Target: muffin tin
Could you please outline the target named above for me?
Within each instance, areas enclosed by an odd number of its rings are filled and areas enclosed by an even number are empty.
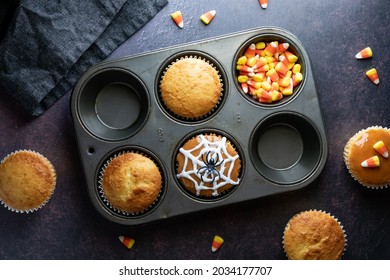
[[[254,29],[201,41],[97,64],[89,69],[80,79],[73,90],[71,108],[74,126],[88,191],[91,202],[98,212],[110,221],[126,225],[137,225],[190,213],[201,211],[258,198],[294,191],[310,185],[319,175],[324,167],[328,155],[327,143],[313,75],[308,55],[300,41],[288,31],[274,27]],[[175,159],[181,144],[190,137],[197,134],[211,132],[226,136],[234,145],[241,157],[241,165],[240,184],[227,194],[213,199],[201,199],[188,194],[181,188],[176,176],[176,168]],[[269,41],[289,42],[292,52],[298,56],[302,67],[303,81],[294,90],[294,94],[273,104],[262,104],[243,94],[237,80],[236,61],[252,42]],[[143,213],[135,215],[125,215],[115,211],[106,204],[99,191],[99,179],[102,166],[114,155],[127,150],[143,153],[155,161],[163,176],[163,184],[162,191],[155,205]],[[218,70],[223,84],[223,96],[218,107],[206,117],[190,121],[178,118],[166,109],[160,99],[159,84],[164,69],[175,60],[186,56],[203,58]]]

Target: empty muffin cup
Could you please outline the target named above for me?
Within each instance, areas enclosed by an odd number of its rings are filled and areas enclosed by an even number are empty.
[[[250,138],[250,155],[254,166],[261,175],[266,179],[274,183],[287,186],[296,184],[307,179],[313,174],[320,162],[322,154],[322,142],[318,131],[314,124],[304,116],[297,113],[289,112],[275,113],[267,117],[258,124]]]
[[[300,92],[306,79],[306,54],[301,43],[292,35],[282,30],[270,30],[249,39],[241,45],[234,57],[233,64],[234,82],[238,90],[246,100],[258,106],[269,108],[280,106],[289,102],[295,98]]]
[[[121,140],[131,137],[140,130],[146,121],[149,113],[149,95],[146,87],[140,79],[136,75],[125,69],[117,68],[109,68],[97,72],[90,76],[85,82],[80,91],[77,102],[78,116],[82,123],[91,134],[102,139],[114,141]]]

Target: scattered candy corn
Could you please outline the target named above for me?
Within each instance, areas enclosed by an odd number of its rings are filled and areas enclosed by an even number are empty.
[[[181,11],[177,11],[173,13],[172,12],[171,16],[173,20],[179,28],[183,28],[184,26],[183,19]]]
[[[375,68],[373,68],[369,70],[366,73],[367,77],[375,84],[378,85],[379,83],[379,77],[377,72]]]
[[[213,240],[211,250],[213,251],[211,252],[216,252],[222,245],[224,242],[223,238],[217,235],[216,235]]]
[[[372,167],[376,167],[380,166],[380,161],[378,156],[374,156],[372,157],[367,159],[362,162],[361,165],[362,167],[366,167],[370,168]]]
[[[259,0],[259,2],[262,8],[265,9],[267,8],[268,4],[268,0]]]
[[[207,12],[202,15],[201,15],[200,19],[203,23],[207,25],[212,21],[216,14],[216,11],[214,10],[212,10]]]
[[[299,57],[288,50],[290,44],[276,41],[270,42],[258,42],[250,44],[241,57],[237,58],[236,64],[236,68],[239,72],[237,80],[245,94],[247,93],[257,100],[262,103],[271,103],[280,100],[285,96],[292,95],[294,88],[302,82],[303,78],[301,71],[302,65],[298,62]]]
[[[373,147],[377,152],[385,158],[388,158],[389,156],[389,154],[387,148],[384,143],[383,141],[379,141],[375,143]]]
[[[133,246],[135,242],[135,240],[127,236],[119,236],[119,239],[120,241],[126,248],[131,249]]]
[[[365,48],[359,52],[357,53],[355,57],[358,59],[364,59],[372,57],[373,54],[371,48],[369,47],[367,47]]]

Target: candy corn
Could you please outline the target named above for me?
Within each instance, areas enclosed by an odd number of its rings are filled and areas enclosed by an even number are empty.
[[[267,45],[267,46],[264,50],[265,55],[268,56],[273,56],[276,52],[278,48],[278,42],[274,41]]]
[[[268,4],[268,0],[259,0],[259,2],[262,8],[265,9],[267,8]]]
[[[265,48],[266,46],[265,42],[259,42],[255,44],[256,48],[256,49],[261,50]]]
[[[368,47],[366,48],[365,48],[359,52],[357,53],[355,57],[358,59],[364,59],[372,57],[373,54],[371,49],[372,48]]]
[[[183,28],[184,26],[183,19],[181,11],[177,11],[173,13],[172,12],[171,17],[176,24],[179,28]]]
[[[245,52],[245,56],[249,59],[255,57],[255,53],[256,55],[255,51],[256,49],[255,44],[250,44],[250,45]]]
[[[253,98],[257,100],[261,103],[271,103],[279,100],[294,93],[294,87],[298,85],[303,80],[303,76],[301,72],[302,66],[298,61],[298,56],[294,53],[288,50],[290,46],[289,43],[275,41],[267,42],[260,41],[251,43],[244,51],[242,56],[238,57],[236,62],[237,78],[243,93],[247,93]]]
[[[287,58],[289,62],[293,62],[295,63],[298,59],[298,57],[290,52],[289,51],[285,51],[285,55]]]
[[[257,59],[257,60],[255,64],[252,68],[255,70],[255,69],[259,69],[263,67],[263,66],[267,64],[267,61],[265,57],[260,57],[258,58]],[[256,57],[255,58],[256,60]]]
[[[284,75],[287,73],[288,69],[288,67],[282,62],[278,62],[275,67],[275,70],[280,73]]]
[[[371,167],[376,167],[380,166],[380,161],[378,156],[374,156],[372,157],[371,157],[363,161],[361,164],[362,167],[373,168]]]
[[[247,83],[249,79],[249,77],[245,75],[241,75],[237,77],[239,78],[237,79],[239,83]]]
[[[249,89],[248,84],[246,83],[241,83],[241,87],[244,93],[248,93]]]
[[[206,25],[207,25],[212,21],[216,14],[216,11],[214,10],[212,10],[207,12],[202,15],[201,14],[200,20]]]
[[[388,158],[389,156],[389,154],[387,148],[384,143],[383,141],[380,141],[376,142],[373,146],[373,148],[381,155],[385,158]]]
[[[289,47],[289,43],[282,43],[278,45],[278,49],[277,51],[278,53],[282,53],[286,51]]]
[[[293,85],[294,87],[298,85],[303,79],[303,77],[302,73],[299,72],[294,74],[292,80],[293,78]]]
[[[245,65],[237,65],[236,68],[238,70],[246,72],[254,72],[254,70],[252,68]]]
[[[237,63],[238,65],[242,65],[246,64],[247,60],[248,60],[246,56],[240,56],[242,57],[238,58]]]
[[[366,73],[367,77],[375,84],[378,85],[379,83],[379,77],[377,72],[375,68],[373,68],[369,70]]]
[[[279,77],[276,70],[273,68],[274,69],[269,69],[271,70],[267,71],[266,76],[271,78],[272,82],[276,81],[280,78]]]
[[[120,241],[126,248],[131,249],[133,246],[135,242],[135,240],[127,236],[119,236],[119,239]]]
[[[224,242],[223,238],[217,235],[216,235],[213,240],[211,250],[213,251],[211,252],[216,252],[222,245]]]

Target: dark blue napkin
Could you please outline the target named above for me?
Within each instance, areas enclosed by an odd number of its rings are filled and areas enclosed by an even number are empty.
[[[2,11],[8,11],[0,13],[0,37],[0,71],[0,86],[3,92],[8,94],[31,115],[37,116],[43,113],[61,97],[69,91],[84,71],[105,58],[122,43],[144,25],[159,11],[167,4],[167,0],[35,0],[22,0],[18,1],[6,0],[0,7]],[[9,23],[6,30],[3,23]]]

